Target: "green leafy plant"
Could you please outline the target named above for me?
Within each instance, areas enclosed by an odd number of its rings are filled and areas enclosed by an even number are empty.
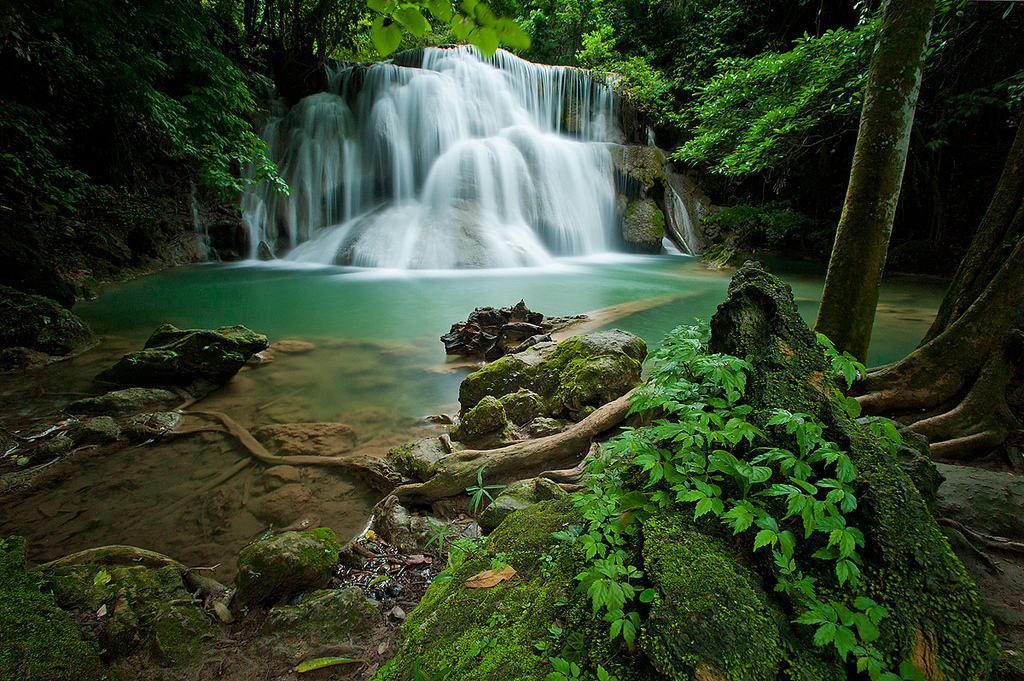
[[[367,0],[366,5],[377,13],[371,26],[371,38],[374,46],[383,58],[397,50],[407,32],[418,38],[431,31],[431,23],[427,17],[432,17],[437,24],[450,30],[456,39],[474,45],[485,57],[490,57],[502,43],[519,50],[530,47],[530,38],[514,20],[496,16],[487,4],[478,0],[461,0],[456,7],[450,0],[415,0],[411,2],[399,2],[395,0]]]
[[[557,539],[574,544],[590,562],[576,578],[579,589],[609,624],[609,635],[632,646],[640,629],[642,604],[652,602],[657,594],[644,584],[642,571],[632,564],[631,541],[647,518],[660,512],[688,510],[695,521],[713,519],[730,530],[756,554],[765,552],[774,571],[775,589],[786,593],[799,612],[794,623],[815,627],[814,644],[831,647],[843,661],[852,654],[859,669],[873,681],[892,681],[915,678],[911,664],[901,665],[900,674],[886,670],[881,652],[872,645],[880,636],[879,624],[889,615],[886,609],[863,595],[847,599],[820,597],[815,578],[807,572],[806,558],[827,563],[839,586],[854,591],[860,583],[860,553],[866,542],[863,532],[847,519],[858,503],[852,484],[858,473],[848,454],[824,436],[823,426],[810,414],[773,409],[757,412],[743,401],[748,361],[707,351],[708,327],[701,325],[675,329],[650,357],[650,382],[633,396],[631,412],[658,415],[647,425],[627,429],[601,449],[590,465],[586,491],[576,499],[586,524],[553,534]],[[864,368],[826,345],[822,346],[838,372],[850,377]],[[571,665],[556,678],[577,678]],[[879,422],[879,434],[894,435],[894,429]]]
[[[494,498],[491,493],[492,490],[499,490],[504,488],[504,485],[500,485],[494,484],[485,486],[483,482],[484,466],[477,470],[477,485],[468,487],[465,491],[470,495],[471,503],[471,510],[474,515],[477,514],[484,497],[488,499],[489,502],[493,502]]]

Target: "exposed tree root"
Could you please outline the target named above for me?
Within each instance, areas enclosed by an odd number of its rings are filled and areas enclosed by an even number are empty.
[[[463,493],[467,487],[476,482],[478,470],[483,469],[484,483],[503,482],[522,476],[524,472],[555,464],[578,463],[589,449],[593,438],[620,424],[628,414],[632,391],[604,405],[579,422],[564,431],[547,437],[530,440],[491,450],[460,450],[442,457],[436,465],[437,473],[426,482],[402,485],[393,491],[403,503],[427,504]]]
[[[964,536],[972,539],[986,548],[1001,551],[1020,554],[1024,555],[1024,543],[1012,541],[1006,538],[987,535],[977,532],[958,522],[947,518],[938,518],[937,521],[939,525],[951,528],[961,532]]]
[[[341,456],[327,457],[308,455],[295,455],[281,456],[272,454],[247,430],[225,413],[213,411],[191,410],[183,413],[214,418],[220,421],[226,429],[253,457],[269,465],[312,465],[339,468],[362,479],[376,489],[386,493],[400,483],[402,478],[385,459],[368,456]]]
[[[229,589],[212,578],[199,573],[210,568],[191,568],[163,554],[148,550],[126,545],[111,545],[102,547],[88,549],[45,563],[36,569],[41,572],[49,572],[61,568],[82,565],[127,566],[142,566],[152,569],[160,569],[166,567],[172,567],[178,571],[189,590],[200,592],[205,598],[223,602],[227,599]]]
[[[546,478],[558,484],[564,488],[567,486],[574,487],[580,486],[586,471],[586,467],[589,459],[596,455],[596,445],[592,443],[586,455],[576,466],[570,468],[545,471],[539,474],[538,477]]]

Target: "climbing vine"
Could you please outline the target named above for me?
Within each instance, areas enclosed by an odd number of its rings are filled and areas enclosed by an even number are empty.
[[[815,585],[825,563],[839,585],[853,591],[860,582],[861,551],[865,545],[864,533],[848,520],[859,501],[851,484],[859,473],[847,453],[824,436],[822,424],[811,415],[778,409],[758,410],[742,401],[751,364],[740,358],[707,352],[709,332],[706,324],[676,328],[650,357],[650,382],[633,397],[631,411],[650,420],[646,425],[628,429],[605,445],[589,467],[591,475],[577,502],[586,522],[554,536],[575,545],[588,560],[588,567],[576,576],[579,590],[587,595],[595,614],[604,614],[612,638],[620,637],[631,648],[641,626],[641,604],[654,601],[656,591],[645,587],[643,571],[633,564],[631,548],[644,520],[662,512],[690,511],[694,520],[714,518],[749,544],[755,554],[768,553],[776,590],[786,594],[799,613],[793,623],[814,627],[813,641],[817,646],[830,647],[846,662],[852,656],[858,669],[874,681],[921,680],[921,673],[908,661],[899,665],[899,672],[887,670],[882,652],[873,646],[888,610],[865,595],[847,599],[825,598]],[[826,341],[822,347],[849,384],[864,367],[839,354]],[[900,437],[888,421],[872,425],[881,436]],[[858,408],[852,399],[844,405],[855,415]]]

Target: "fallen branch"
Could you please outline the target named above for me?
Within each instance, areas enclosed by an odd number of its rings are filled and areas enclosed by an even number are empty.
[[[403,503],[427,504],[463,493],[467,487],[476,483],[478,469],[484,469],[483,481],[487,483],[504,482],[522,476],[523,472],[556,463],[577,463],[589,449],[593,438],[616,426],[627,417],[632,391],[602,406],[582,420],[564,431],[546,437],[521,442],[491,450],[461,450],[441,457],[435,465],[437,473],[426,482],[402,485],[393,491]]]

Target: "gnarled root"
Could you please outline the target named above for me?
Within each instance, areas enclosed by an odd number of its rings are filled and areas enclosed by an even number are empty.
[[[463,493],[467,487],[476,482],[478,471],[482,469],[484,483],[505,482],[511,479],[524,477],[524,473],[557,464],[576,464],[590,448],[592,439],[616,426],[626,418],[629,408],[630,392],[604,405],[565,431],[542,438],[530,440],[491,450],[460,450],[442,457],[436,465],[437,473],[426,482],[402,485],[393,491],[403,503],[428,504]]]
[[[272,454],[246,429],[222,412],[197,410],[191,410],[183,413],[214,418],[220,421],[229,433],[255,458],[269,465],[313,465],[339,468],[362,479],[374,488],[387,494],[401,482],[401,475],[384,459],[364,455],[327,457],[307,455],[297,455],[281,456]]]

